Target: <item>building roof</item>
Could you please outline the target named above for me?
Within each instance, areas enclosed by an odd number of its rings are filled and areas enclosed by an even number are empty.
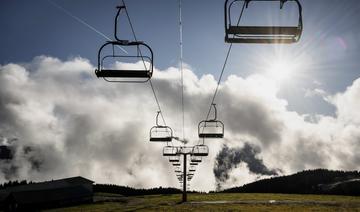
[[[9,187],[5,189],[8,193],[13,192],[24,191],[45,190],[61,188],[70,187],[80,185],[88,184],[92,184],[95,182],[80,176],[76,177],[66,178],[62,179],[49,181],[24,185],[15,186],[13,187]]]

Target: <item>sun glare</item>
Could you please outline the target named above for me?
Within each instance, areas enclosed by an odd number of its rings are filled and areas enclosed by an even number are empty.
[[[285,60],[276,60],[278,61],[274,61],[267,67],[266,74],[268,77],[276,81],[282,81],[290,79],[294,71],[294,65],[289,62]]]

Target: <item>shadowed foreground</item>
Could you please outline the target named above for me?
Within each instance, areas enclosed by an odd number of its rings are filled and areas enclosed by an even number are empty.
[[[341,196],[321,195],[298,195],[276,194],[189,194],[188,198],[189,202],[185,203],[180,203],[181,195],[154,195],[148,196],[126,197],[119,195],[101,193],[97,193],[94,198],[95,203],[73,207],[57,209],[51,211],[128,211],[136,210],[153,211],[177,211],[182,210],[205,211],[225,211],[229,210],[258,211],[271,211],[275,210],[280,211],[325,211],[333,210],[340,211],[360,211],[360,197]]]

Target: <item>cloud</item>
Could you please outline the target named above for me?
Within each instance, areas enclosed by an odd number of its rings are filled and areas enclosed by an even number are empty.
[[[177,180],[172,168],[166,159],[161,154],[163,145],[150,143],[148,138],[149,130],[155,123],[157,108],[149,84],[130,84],[108,83],[95,77],[93,65],[87,60],[79,57],[63,61],[49,56],[41,56],[26,64],[3,64],[0,69],[0,139],[3,144],[14,147],[14,156],[13,160],[1,160],[0,181],[19,179],[38,180],[46,180],[79,175],[92,179],[99,183],[113,183],[139,187],[168,186],[177,186]],[[210,148],[210,154],[199,166],[192,181],[194,188],[202,190],[214,190],[217,184],[213,171],[214,164],[221,162],[215,158],[224,150],[224,145],[231,151],[243,151],[247,145],[252,157],[235,167],[230,166],[228,173],[230,177],[220,182],[227,186],[238,186],[268,174],[274,170],[281,169],[284,174],[311,168],[358,169],[360,158],[357,153],[360,147],[359,110],[360,80],[356,80],[346,91],[327,96],[329,104],[334,104],[337,112],[332,116],[316,115],[316,122],[308,122],[308,114],[300,114],[287,110],[287,100],[278,97],[279,89],[273,81],[261,75],[251,75],[244,78],[232,74],[220,86],[217,100],[218,118],[225,123],[225,139],[206,141]],[[185,133],[190,145],[198,143],[197,124],[205,117],[217,80],[211,75],[197,76],[189,66],[185,66],[184,74],[185,92]],[[182,136],[180,72],[175,68],[170,66],[167,70],[155,70],[153,83],[158,95],[167,124],[173,128],[177,136]],[[261,167],[260,172],[253,167]]]
[[[239,148],[240,147],[230,148],[226,145],[224,145],[220,152],[217,154],[213,171],[216,179],[217,185],[217,190],[221,190],[226,184],[230,177],[230,172],[238,167],[240,163],[245,163],[249,171],[253,174],[262,176],[265,175],[278,175],[278,171],[274,170],[269,170],[263,163],[262,159],[257,158],[259,153],[260,153],[260,149],[257,147],[247,143],[245,143],[243,147]]]
[[[316,88],[312,90],[310,89],[305,90],[305,97],[314,97],[319,96],[325,98],[327,94],[325,91],[319,88]]]

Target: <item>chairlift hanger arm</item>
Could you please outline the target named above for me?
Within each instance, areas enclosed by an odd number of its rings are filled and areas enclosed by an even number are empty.
[[[122,41],[122,40],[118,38],[117,32],[118,26],[118,21],[120,14],[122,10],[126,10],[126,6],[124,5],[119,6],[115,7],[118,9],[117,13],[115,17],[115,23],[114,32],[114,36],[117,41]]]
[[[212,119],[212,121],[216,121],[217,119],[217,110],[216,105],[214,102],[212,105],[214,109],[214,119]]]

